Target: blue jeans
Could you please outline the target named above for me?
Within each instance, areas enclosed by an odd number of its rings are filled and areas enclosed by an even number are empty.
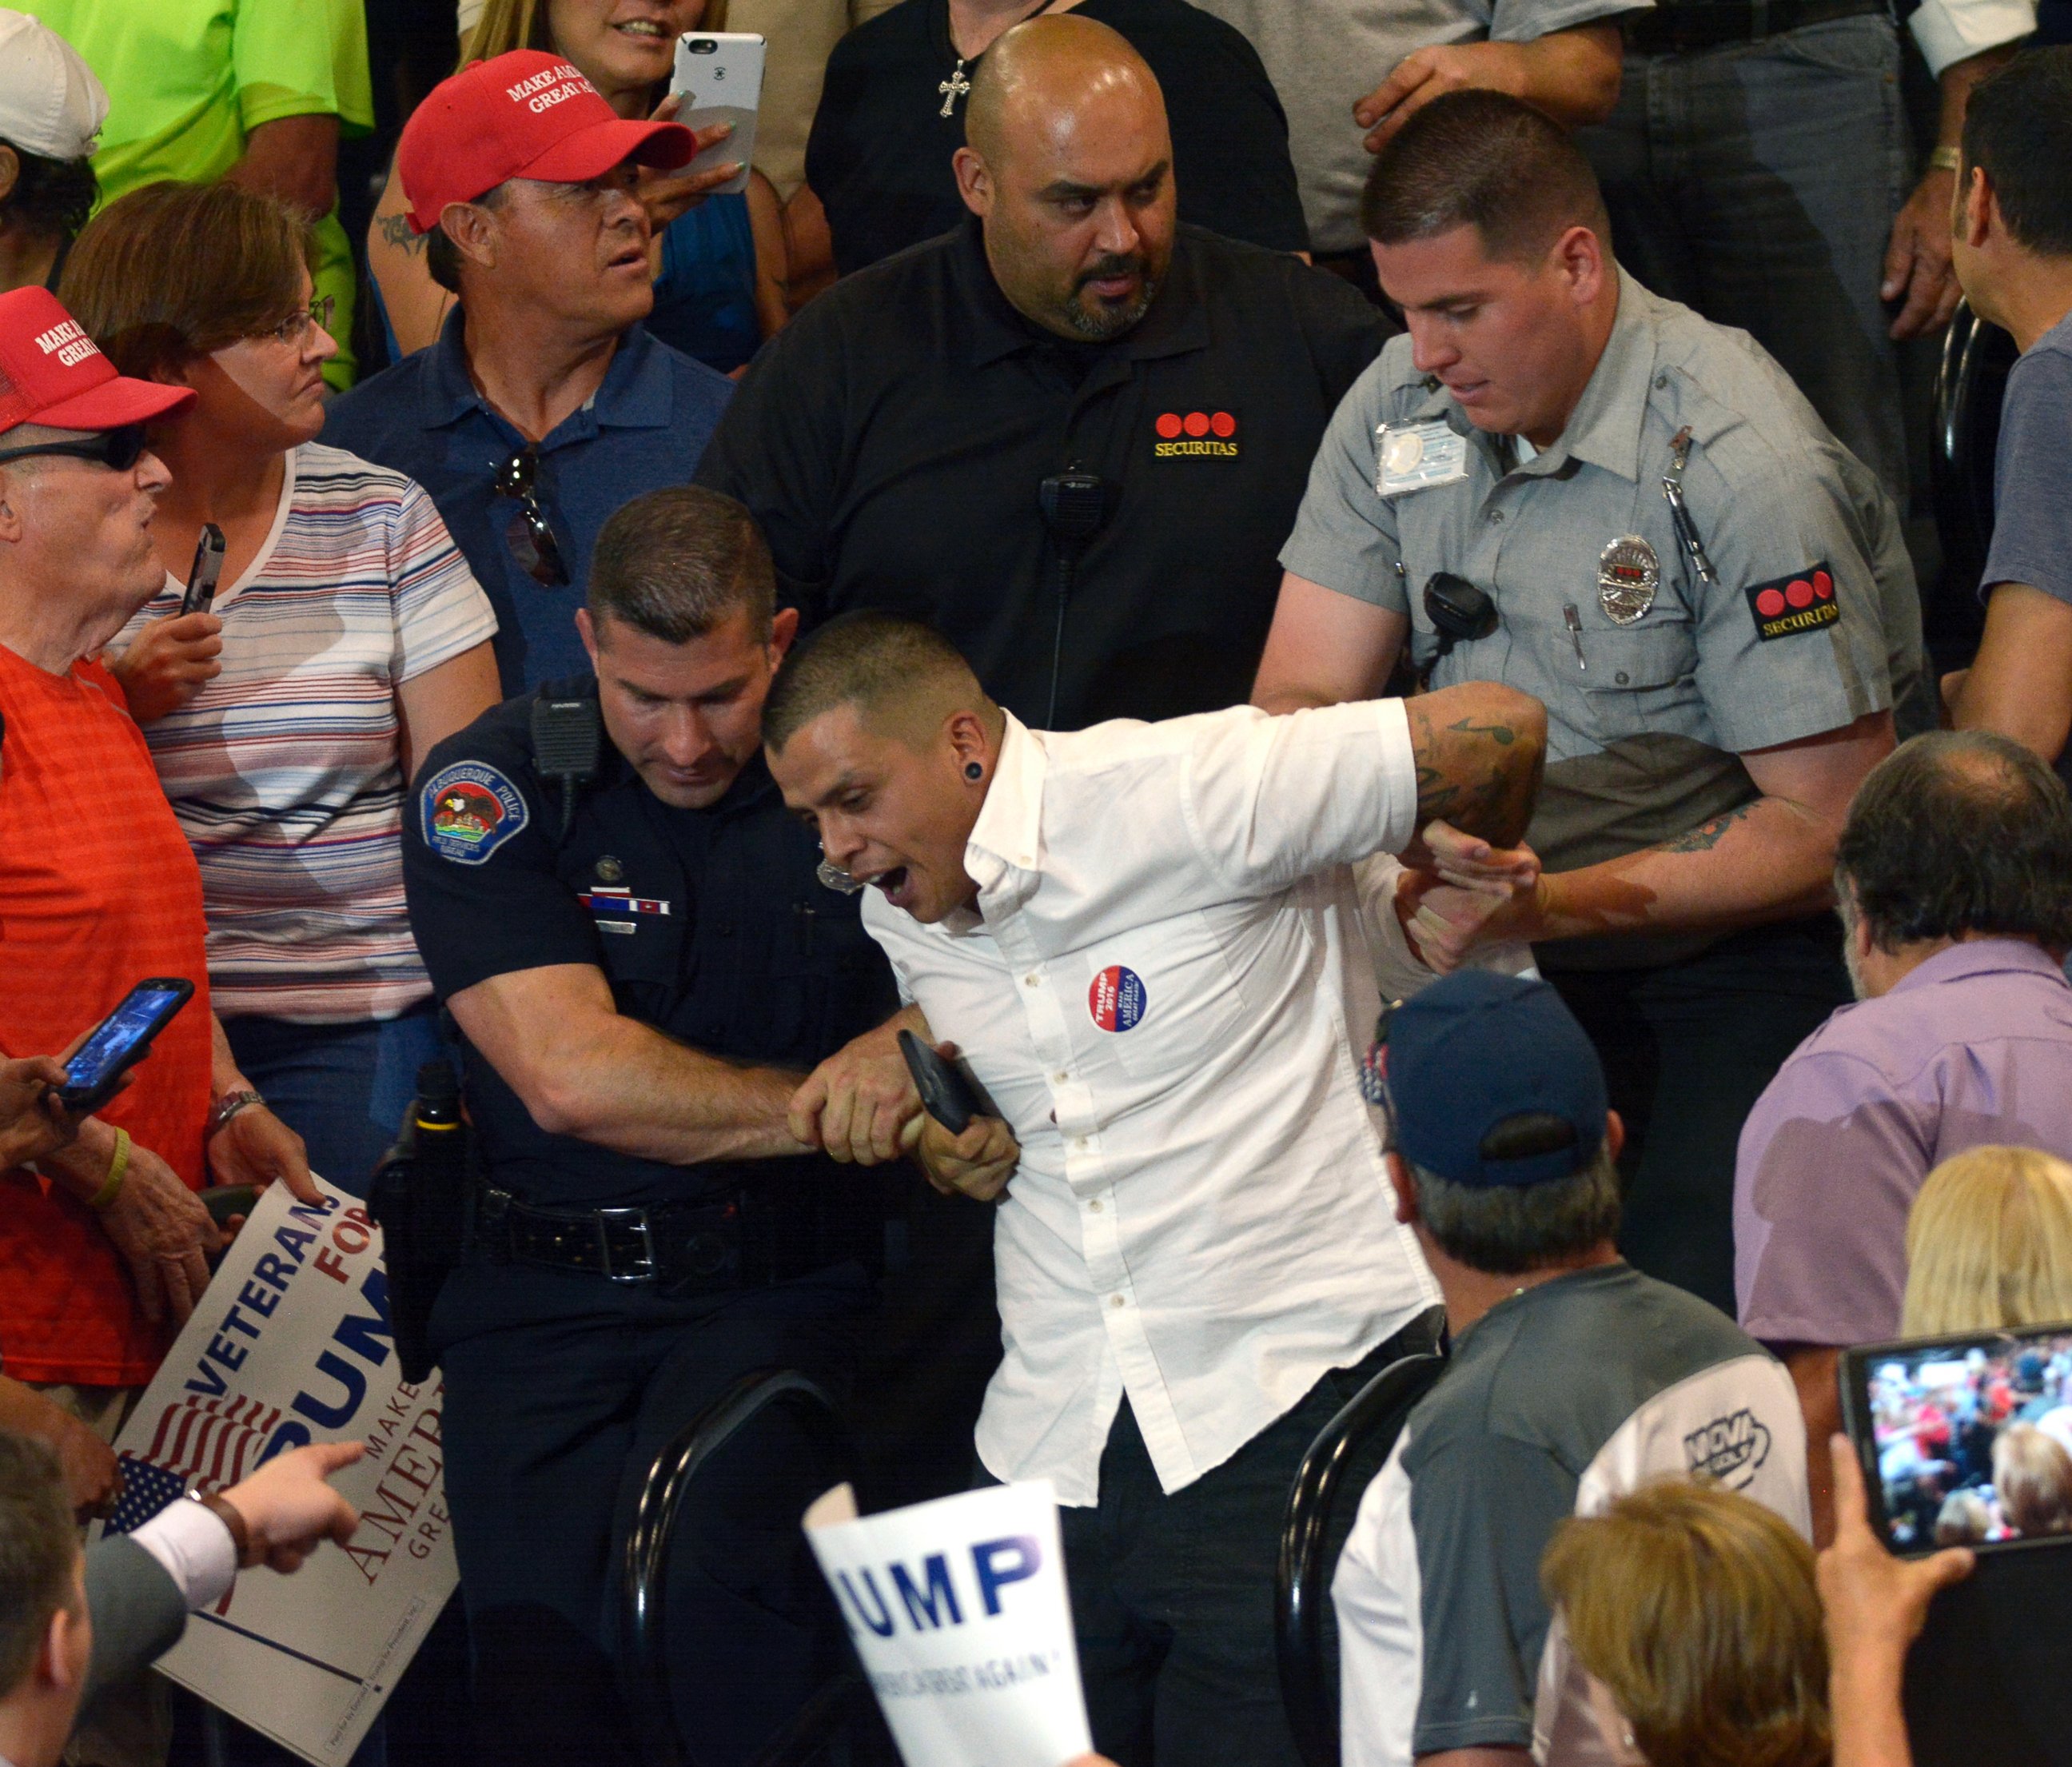
[[[1907,466],[1896,355],[1879,289],[1891,224],[1905,197],[1909,163],[1895,27],[1880,13],[1817,23],[1748,43],[1696,51],[1627,56],[1620,101],[1605,125],[1577,131],[1604,187],[1618,257],[1643,284],[1720,323],[1746,329],[1786,370],[1835,435],[1870,468],[1904,511]]]
[[[413,1096],[417,1067],[444,1052],[434,1007],[429,1000],[393,1019],[339,1024],[306,1024],[258,1016],[227,1018],[224,1027],[240,1068],[282,1120],[304,1138],[312,1170],[332,1187],[364,1197],[374,1168],[391,1143]]]

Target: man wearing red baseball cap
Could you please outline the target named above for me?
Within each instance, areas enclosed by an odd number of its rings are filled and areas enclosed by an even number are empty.
[[[575,67],[553,53],[523,49],[476,64],[437,86],[407,122],[396,156],[413,231],[425,244],[432,277],[460,298],[438,340],[332,404],[323,439],[409,474],[426,488],[498,614],[497,659],[508,694],[588,669],[574,624],[597,533],[612,511],[636,495],[689,478],[732,389],[727,379],[649,337],[639,324],[653,307],[649,222],[635,192],[639,167],[679,167],[695,152],[693,134],[678,124],[622,119]]]
[[[299,1139],[265,1109],[233,1065],[209,1008],[200,877],[117,685],[93,656],[166,582],[149,530],[167,471],[146,444],[146,427],[192,403],[188,389],[122,377],[50,293],[30,286],[0,294],[0,886],[8,985],[0,991],[0,1052],[28,1054],[66,1049],[146,977],[184,978],[195,995],[161,1032],[127,1089],[80,1122],[71,1145],[0,1174],[0,1346],[9,1375],[43,1388],[62,1407],[110,1436],[208,1283],[206,1257],[222,1240],[195,1192],[210,1170],[227,1184],[285,1177],[298,1194],[314,1197]]]

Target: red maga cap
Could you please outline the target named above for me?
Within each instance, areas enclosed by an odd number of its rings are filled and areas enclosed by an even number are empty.
[[[396,170],[410,200],[409,224],[417,234],[432,231],[448,204],[471,201],[512,177],[574,184],[598,177],[629,159],[667,169],[684,165],[697,151],[693,133],[680,124],[621,119],[587,79],[566,59],[543,51],[519,50],[478,63],[440,83],[421,102],[401,131]]]
[[[95,432],[149,421],[186,407],[195,398],[191,389],[122,377],[53,295],[40,286],[26,286],[0,294],[0,433],[30,422],[59,429]]]

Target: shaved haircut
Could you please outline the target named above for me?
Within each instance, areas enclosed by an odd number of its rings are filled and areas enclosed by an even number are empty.
[[[1476,227],[1487,257],[1512,261],[1539,257],[1572,226],[1588,227],[1610,250],[1610,223],[1593,170],[1567,131],[1532,106],[1505,93],[1469,89],[1439,97],[1412,115],[1378,156],[1367,176],[1359,212],[1367,237],[1386,246],[1431,237],[1467,224]]]
[[[1003,34],[983,56],[974,72],[966,106],[967,143],[989,163],[997,163],[1011,144],[1008,109],[1024,88],[1032,88],[1054,103],[1075,98],[1096,84],[1112,84],[1121,79],[1137,81],[1162,105],[1162,93],[1147,63],[1122,35],[1097,20],[1071,14],[1030,19]]]
[[[959,710],[998,715],[962,655],[936,630],[919,622],[882,612],[862,610],[838,617],[811,632],[792,649],[775,674],[765,704],[762,729],[768,748],[779,752],[802,727],[839,706],[853,706],[868,725],[901,739],[937,727],[942,720]]]

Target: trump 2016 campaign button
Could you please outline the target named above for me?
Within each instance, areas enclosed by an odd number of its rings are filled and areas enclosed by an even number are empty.
[[[1145,1017],[1148,1003],[1144,982],[1133,970],[1121,966],[1111,966],[1097,973],[1090,986],[1088,998],[1089,1012],[1098,1028],[1108,1032],[1125,1032],[1133,1028]]]

